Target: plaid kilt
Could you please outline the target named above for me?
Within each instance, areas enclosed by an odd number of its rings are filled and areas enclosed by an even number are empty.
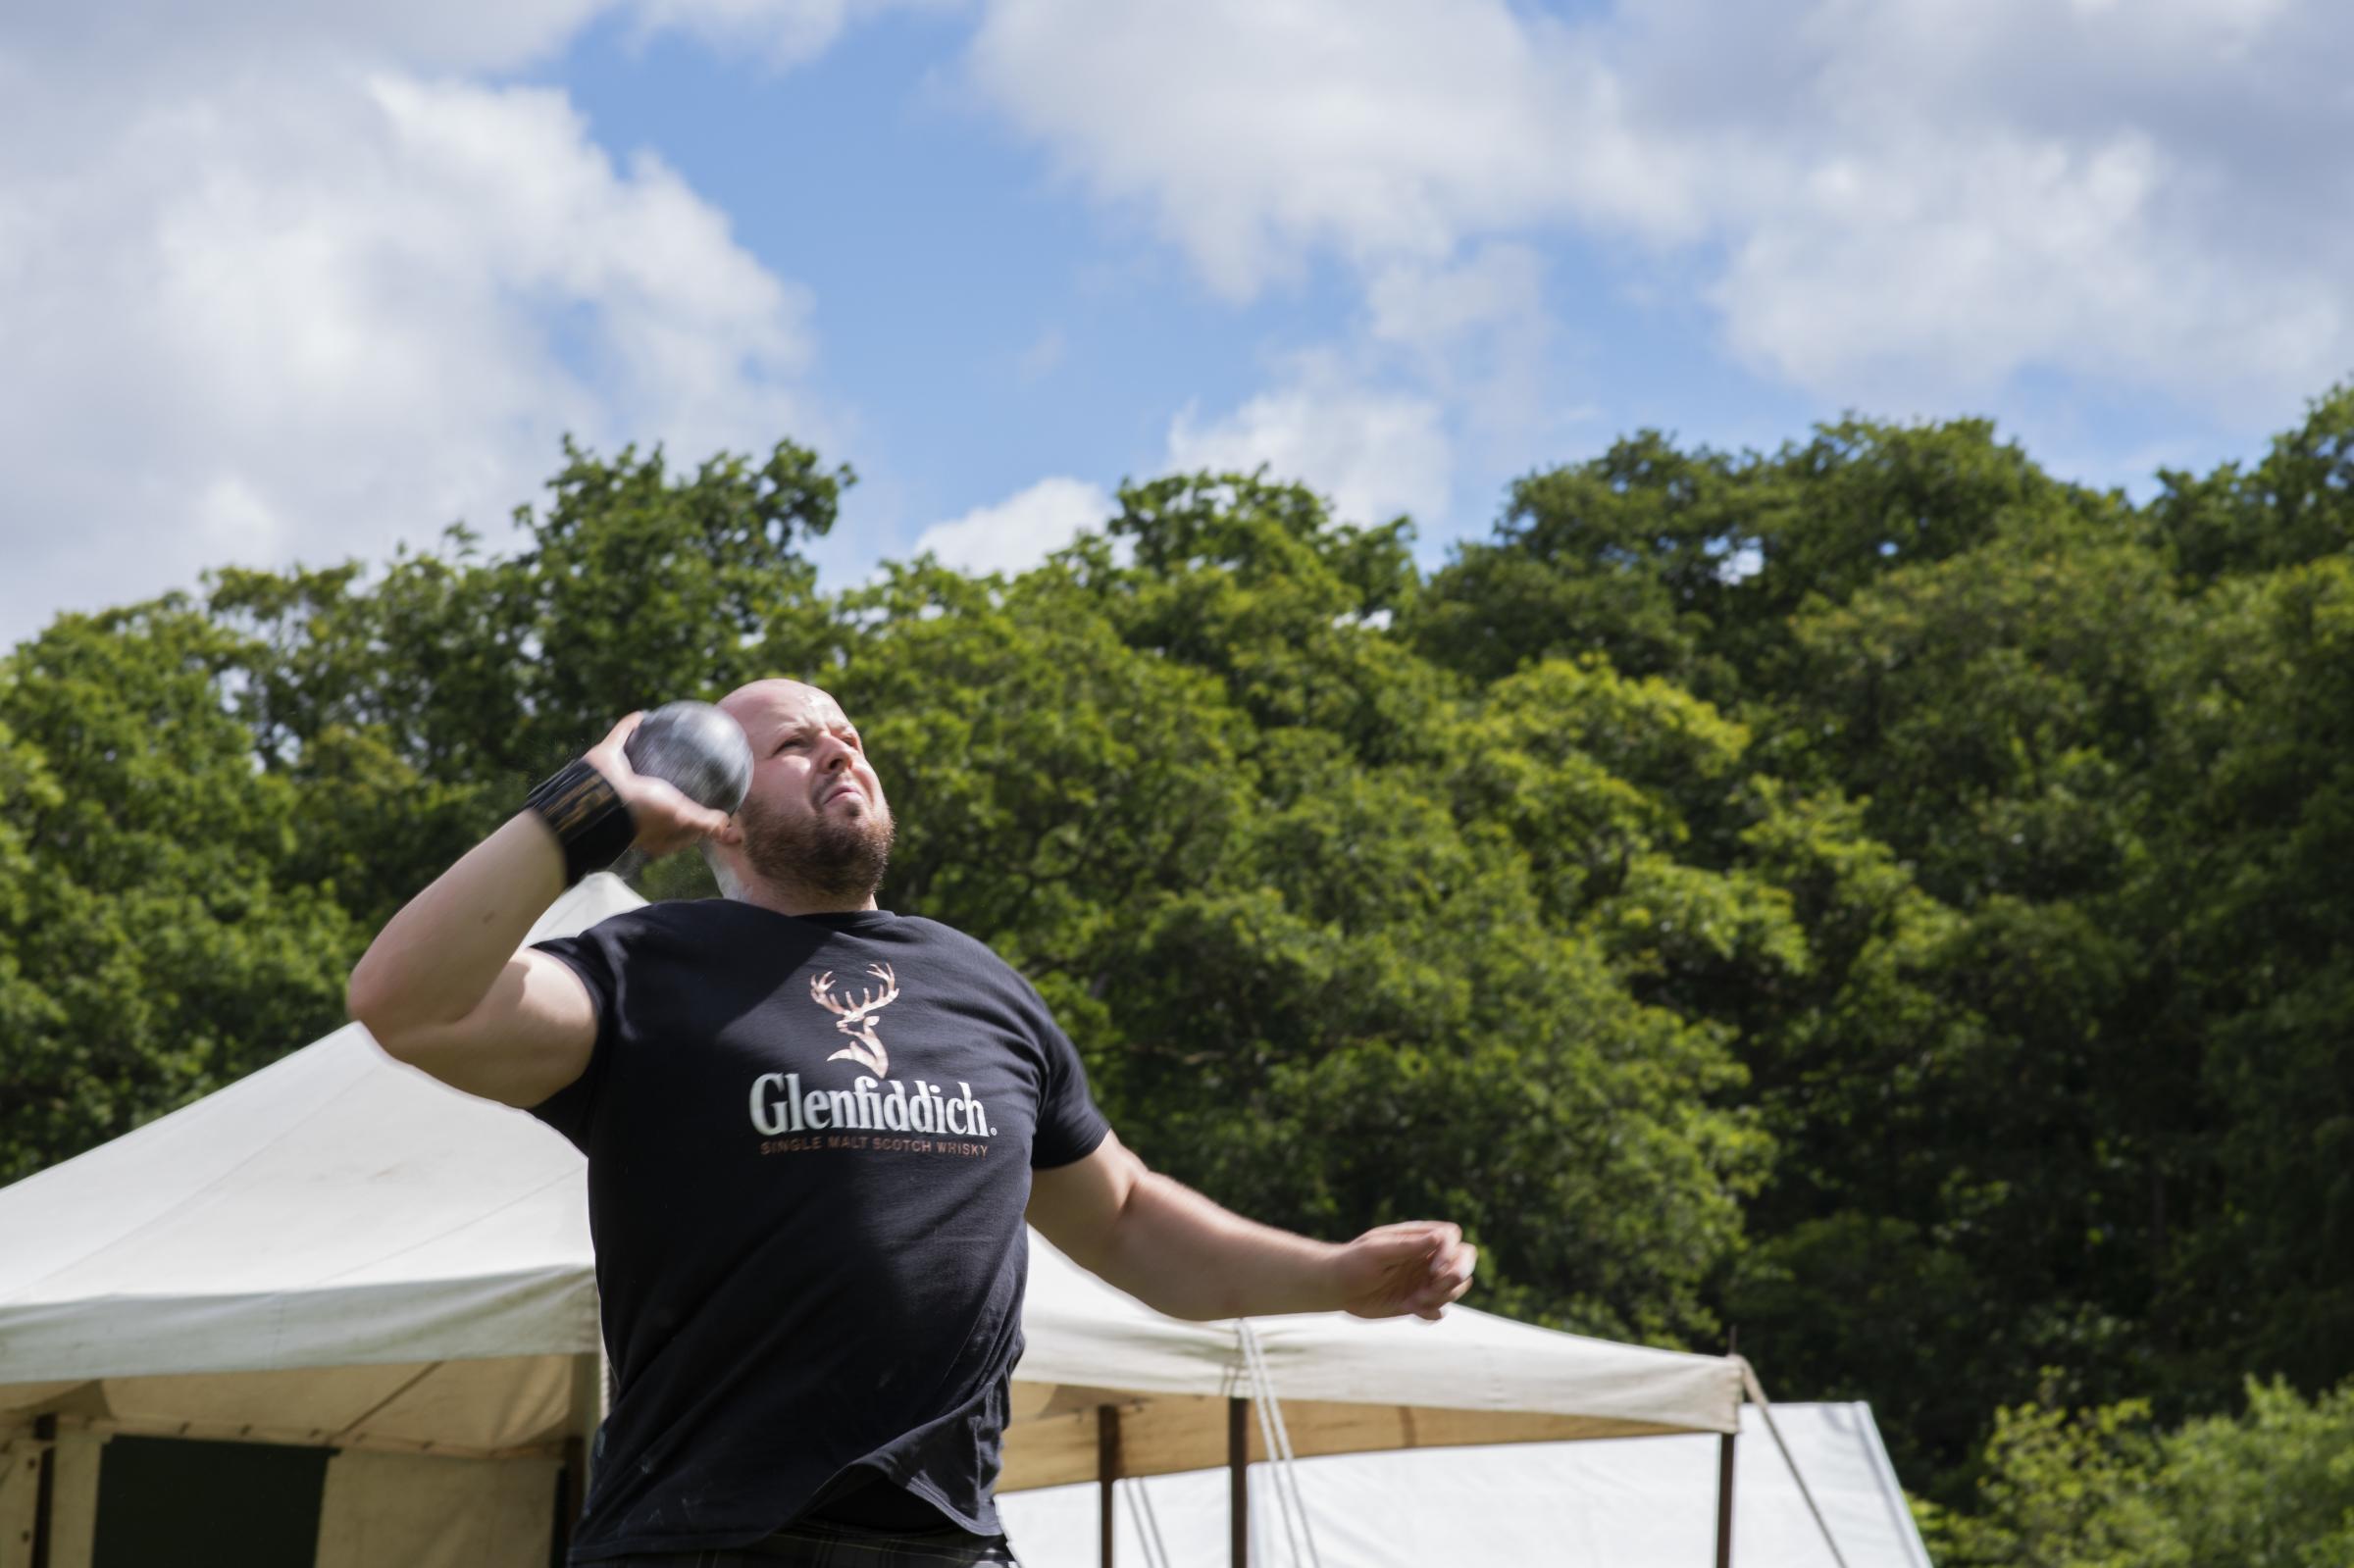
[[[972,1568],[972,1564],[1020,1567],[1003,1537],[985,1537],[954,1529],[932,1532],[888,1532],[801,1521],[748,1545],[631,1555],[611,1560],[611,1568]]]

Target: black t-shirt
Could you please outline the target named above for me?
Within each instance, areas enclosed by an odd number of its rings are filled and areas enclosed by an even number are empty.
[[[602,1431],[574,1559],[747,1543],[791,1521],[851,1466],[877,1472],[972,1531],[1000,1534],[994,1498],[1011,1370],[1020,1355],[1030,1173],[1087,1157],[1107,1134],[1075,1051],[1033,989],[983,945],[938,923],[880,912],[791,918],[740,901],[657,902],[538,946],[579,972],[598,1007],[597,1042],[583,1078],[532,1110],[588,1155],[589,1213],[615,1399]]]

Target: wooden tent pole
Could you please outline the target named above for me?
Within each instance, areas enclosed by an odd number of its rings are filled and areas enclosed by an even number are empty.
[[[1230,1568],[1249,1568],[1249,1511],[1248,1465],[1249,1401],[1230,1396],[1228,1410],[1228,1458],[1230,1482]]]
[[[33,1436],[41,1445],[34,1519],[28,1561],[32,1568],[49,1568],[54,1510],[57,1422],[55,1414],[45,1414],[34,1419]]]
[[[1735,1442],[1738,1431],[1740,1408],[1736,1401],[1736,1432],[1720,1436],[1718,1470],[1718,1513],[1715,1568],[1731,1568]],[[1738,1324],[1727,1328],[1726,1358],[1738,1361]]]
[[[1098,1406],[1100,1508],[1100,1568],[1114,1568],[1115,1485],[1120,1469],[1119,1412],[1115,1405],[1103,1404]]]
[[[1717,1483],[1717,1515],[1715,1568],[1731,1568],[1732,1552],[1733,1497],[1736,1437],[1730,1433],[1720,1436]]]

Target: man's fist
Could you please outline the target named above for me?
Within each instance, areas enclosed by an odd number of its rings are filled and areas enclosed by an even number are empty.
[[[1462,1241],[1460,1228],[1453,1223],[1420,1221],[1389,1225],[1369,1231],[1342,1248],[1336,1263],[1346,1310],[1360,1317],[1378,1318],[1411,1314],[1437,1322],[1446,1306],[1467,1291],[1475,1266],[1478,1249]]]

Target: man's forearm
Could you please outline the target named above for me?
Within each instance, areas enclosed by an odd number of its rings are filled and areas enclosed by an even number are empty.
[[[353,971],[347,989],[347,1010],[382,1036],[403,1028],[456,1022],[482,1002],[537,919],[565,889],[565,861],[556,837],[534,812],[517,814],[410,901],[386,924]]]
[[[1148,1171],[1141,1174],[1129,1193],[1113,1229],[1104,1267],[1099,1272],[1156,1310],[1181,1318],[1203,1320],[1339,1309],[1345,1295],[1330,1266],[1342,1248],[1248,1220],[1167,1177]]]

